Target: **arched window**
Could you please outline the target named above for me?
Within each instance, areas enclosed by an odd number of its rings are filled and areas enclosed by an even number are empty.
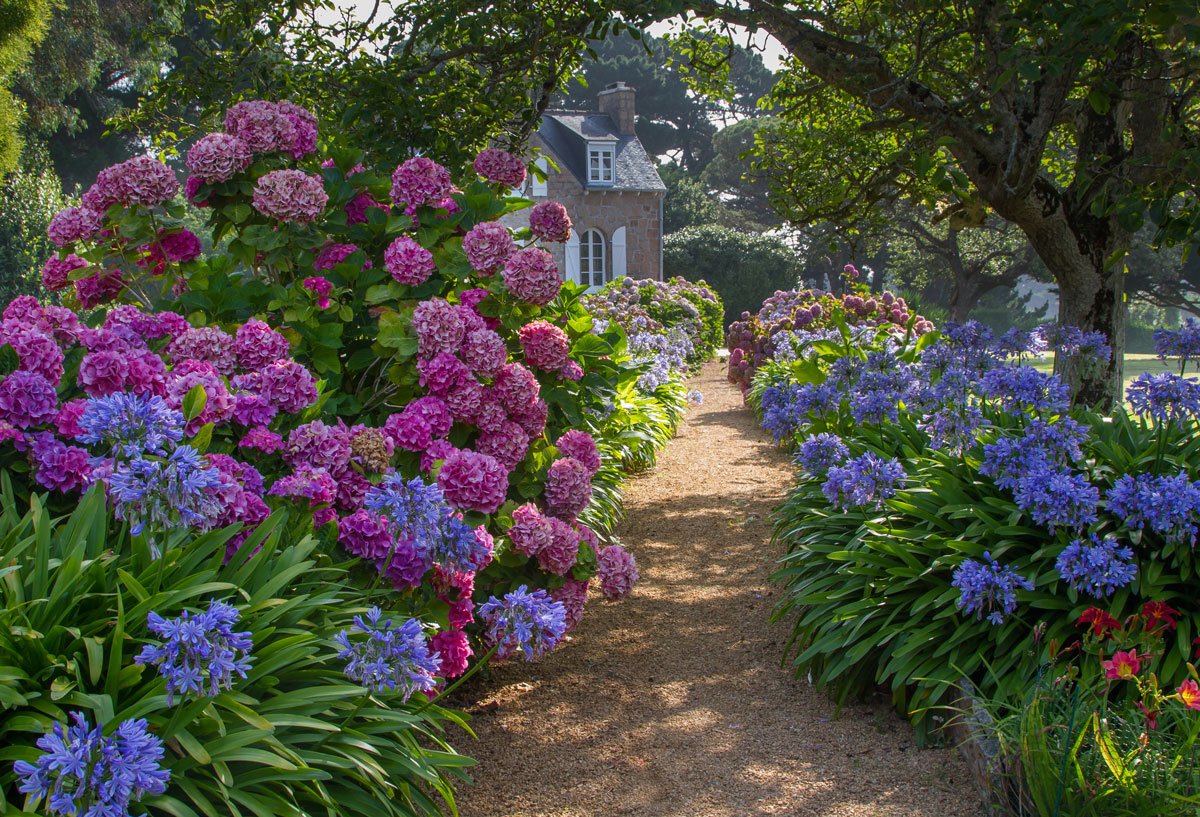
[[[606,263],[606,249],[605,238],[601,232],[593,229],[585,231],[580,238],[580,262],[579,271],[581,284],[590,287],[600,287],[612,279]]]

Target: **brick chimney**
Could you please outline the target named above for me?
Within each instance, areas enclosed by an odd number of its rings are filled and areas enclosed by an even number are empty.
[[[618,133],[624,136],[632,136],[635,132],[635,122],[636,118],[635,103],[636,89],[621,80],[610,84],[598,96],[598,108],[600,112],[608,114],[616,125]]]

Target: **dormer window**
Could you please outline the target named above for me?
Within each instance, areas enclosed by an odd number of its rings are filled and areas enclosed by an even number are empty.
[[[614,173],[615,153],[614,146],[594,143],[588,146],[588,184],[600,186],[614,184]]]

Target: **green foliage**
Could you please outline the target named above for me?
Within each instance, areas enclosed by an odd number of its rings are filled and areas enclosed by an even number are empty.
[[[345,566],[331,563],[314,538],[290,537],[286,517],[277,513],[252,535],[238,557],[224,566],[225,543],[236,530],[229,528],[195,537],[183,531],[173,536],[161,559],[153,558],[145,541],[113,528],[100,489],[93,489],[68,518],[53,519],[38,500],[23,514],[6,486],[0,526],[0,672],[0,813],[19,812],[24,798],[15,791],[12,761],[37,758],[36,738],[74,711],[112,728],[124,719],[143,717],[166,744],[171,781],[166,794],[142,801],[149,814],[189,817],[196,815],[440,815],[453,807],[453,785],[471,762],[446,743],[445,727],[466,727],[459,715],[435,705],[388,703],[346,679],[333,637],[350,623],[359,594],[345,582]],[[151,610],[168,617],[205,607],[210,599],[226,600],[240,610],[239,628],[252,632],[254,662],[246,678],[215,697],[166,704],[164,683],[154,669],[133,664],[133,658],[152,636],[145,620]]]
[[[694,281],[704,280],[717,292],[725,306],[725,323],[734,319],[743,312],[756,310],[765,298],[777,291],[791,289],[799,280],[800,266],[795,254],[781,239],[771,236],[748,234],[723,227],[710,225],[684,229],[667,237],[664,242],[664,274]]]
[[[56,249],[46,236],[46,229],[53,215],[69,203],[62,193],[61,182],[50,165],[45,149],[31,142],[26,148],[19,168],[3,182],[0,207],[0,302],[6,303],[19,295],[41,295],[40,271],[42,264]]]
[[[50,0],[1,0],[0,5],[0,177],[15,169],[20,156],[22,141],[19,132],[24,116],[23,107],[11,92],[15,79],[28,63],[32,49],[44,37],[50,12]]]

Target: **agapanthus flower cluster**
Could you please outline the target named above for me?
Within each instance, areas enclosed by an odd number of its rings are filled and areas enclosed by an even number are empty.
[[[956,606],[965,612],[998,626],[1017,610],[1017,590],[1033,590],[1033,584],[1010,566],[998,563],[989,552],[984,552],[984,562],[966,558],[953,572],[952,586],[961,591]]]
[[[345,674],[351,679],[377,694],[388,692],[398,693],[406,703],[414,694],[431,692],[438,685],[435,676],[439,669],[438,653],[430,651],[423,624],[418,619],[409,619],[394,627],[391,619],[384,619],[380,608],[372,606],[368,610],[366,617],[356,616],[351,630],[342,630],[335,639],[340,647],[339,658],[346,661]]]
[[[1085,366],[1093,366],[1105,364],[1112,359],[1111,348],[1105,335],[1098,331],[1084,331],[1078,327],[1050,324],[1036,330],[1046,348],[1054,350],[1057,355],[1079,358]]]
[[[1148,417],[1159,423],[1182,421],[1200,417],[1200,379],[1185,377],[1166,372],[1156,373],[1145,372],[1137,376],[1127,388],[1126,397],[1134,412]]]
[[[566,618],[563,604],[552,599],[545,590],[538,589],[530,592],[524,584],[500,598],[492,597],[477,609],[477,617],[485,626],[483,637],[484,643],[495,648],[496,658],[505,659],[521,654],[526,661],[535,660],[550,651],[559,643],[566,631]]]
[[[893,353],[886,351],[878,350],[869,352],[865,361],[859,363],[854,358],[841,358],[857,363],[843,378],[839,378],[831,371],[830,380],[844,390],[852,417],[859,423],[879,424],[887,421],[896,422],[900,405],[913,396],[917,383],[911,367],[898,361]]]
[[[905,478],[904,468],[897,459],[885,460],[869,452],[858,457],[847,460],[844,465],[834,466],[828,469],[822,491],[832,506],[845,510],[868,506],[881,507],[885,500],[895,495],[898,486]]]
[[[1057,376],[1040,372],[1031,367],[1005,364],[991,369],[984,374],[980,383],[980,395],[993,401],[1003,409],[1010,412],[1030,411],[1039,412],[1063,412],[1070,406],[1069,389]]]
[[[1058,527],[1080,528],[1095,520],[1099,493],[1084,475],[1071,470],[1071,464],[1082,457],[1081,446],[1087,435],[1087,429],[1067,417],[1051,422],[1035,419],[1030,422],[1019,437],[1003,437],[985,445],[979,474],[991,477],[999,487],[1013,490],[1016,503],[1036,521],[1049,527],[1052,531]]]
[[[811,477],[825,478],[830,468],[844,463],[849,458],[849,449],[841,439],[835,435],[823,432],[818,434],[811,434],[799,445],[795,458],[796,463]]]
[[[153,611],[148,616],[148,628],[163,640],[159,643],[145,645],[135,661],[139,664],[157,667],[160,675],[166,680],[167,702],[171,706],[176,695],[194,695],[214,697],[222,690],[232,689],[234,676],[245,678],[252,661],[250,655],[253,645],[250,632],[233,630],[241,617],[236,608],[225,602],[213,600],[206,611],[194,614],[187,610],[175,618],[165,618]]]
[[[842,393],[832,379],[820,384],[809,383],[801,385],[791,383],[768,387],[762,394],[761,403],[763,414],[762,426],[778,441],[788,440],[817,418],[836,410],[842,400]]]
[[[1200,359],[1200,322],[1193,318],[1188,318],[1178,330],[1157,329],[1153,334],[1156,355],[1165,362],[1169,359],[1175,359],[1180,361],[1182,367],[1186,367],[1188,362]]]
[[[645,393],[650,393],[686,372],[689,358],[693,350],[691,339],[682,328],[673,328],[657,331],[639,331],[635,324],[635,330],[628,335],[628,351],[635,364],[646,366],[647,370],[639,377],[638,388]]]
[[[1161,476],[1149,474],[1122,475],[1106,496],[1108,510],[1123,520],[1127,527],[1140,530],[1148,528],[1171,544],[1195,544],[1200,520],[1200,482],[1192,482],[1185,471],[1172,476]]]
[[[135,395],[125,391],[104,396],[89,398],[77,421],[79,432],[75,436],[80,442],[104,447],[113,456],[132,458],[145,454],[163,456],[183,439],[184,418],[182,413],[169,407],[163,399],[156,395]]]
[[[1131,583],[1138,572],[1132,549],[1121,545],[1112,537],[1101,538],[1093,533],[1086,539],[1075,539],[1061,552],[1056,561],[1056,570],[1072,589],[1100,598],[1109,597],[1118,589]]]
[[[37,746],[43,753],[32,763],[20,759],[12,766],[18,780],[18,790],[37,802],[45,799],[48,813],[68,817],[128,817],[132,805],[146,795],[164,794],[171,772],[161,767],[165,751],[161,740],[148,731],[146,719],[124,720],[109,737],[104,736],[101,723],[93,729],[84,713],[74,712],[71,716],[73,725],[56,722],[51,731],[38,739]]]
[[[108,493],[118,519],[130,521],[132,534],[137,535],[149,526],[151,533],[160,533],[186,526],[204,530],[214,525],[221,508],[214,492],[221,484],[220,476],[193,447],[180,444],[162,459],[138,457],[117,464],[107,479]]]

